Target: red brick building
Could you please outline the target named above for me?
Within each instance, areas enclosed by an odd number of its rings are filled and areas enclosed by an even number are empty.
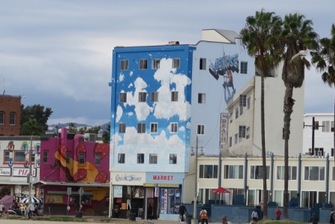
[[[20,129],[21,109],[21,98],[20,96],[0,95],[0,136],[16,136],[20,135]]]

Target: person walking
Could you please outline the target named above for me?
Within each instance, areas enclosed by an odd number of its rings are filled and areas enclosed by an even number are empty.
[[[204,223],[208,224],[208,215],[207,211],[203,206],[202,209],[200,212],[200,220],[201,224],[205,224]]]
[[[150,202],[147,209],[147,221],[148,219],[152,220],[153,207],[152,206]]]
[[[316,214],[316,213],[313,212],[311,217],[309,221],[310,223],[314,224],[318,224],[318,218]]]
[[[281,214],[281,209],[280,211],[279,207],[277,207],[275,213],[276,220],[280,220]]]
[[[335,214],[333,210],[334,209],[331,209],[330,216],[329,224],[330,223],[331,224],[335,224]]]
[[[259,219],[258,214],[255,208],[251,214],[251,222],[249,223],[253,224],[257,223],[258,219]]]
[[[185,206],[182,202],[179,208],[179,212],[181,220],[181,222],[184,222],[184,217],[187,212],[187,211]]]

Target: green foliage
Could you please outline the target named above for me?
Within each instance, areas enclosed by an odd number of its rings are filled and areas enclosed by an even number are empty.
[[[110,143],[110,125],[108,125],[107,128],[106,132],[105,130],[102,136],[102,139],[103,143]]]
[[[37,135],[39,136],[44,135],[48,128],[47,122],[49,118],[53,112],[50,108],[45,108],[45,107],[38,104],[39,105],[36,105],[24,107],[24,105],[21,105],[21,118],[20,125],[21,123],[20,131],[20,135]]]

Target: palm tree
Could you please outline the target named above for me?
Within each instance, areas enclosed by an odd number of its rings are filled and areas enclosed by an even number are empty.
[[[240,34],[242,39],[242,43],[246,48],[249,55],[255,57],[255,61],[256,75],[261,75],[261,142],[262,146],[263,184],[263,219],[267,219],[267,205],[268,199],[267,182],[266,150],[265,137],[265,121],[264,98],[264,81],[265,77],[269,76],[272,70],[277,67],[281,59],[278,52],[282,52],[279,47],[276,37],[280,33],[282,20],[272,12],[266,12],[263,10],[256,12],[255,16],[250,16],[246,18],[246,26],[241,30]]]
[[[314,65],[315,63],[318,70],[323,72],[322,77],[321,75],[322,80],[330,86],[335,88],[335,25],[333,24],[332,23],[331,32],[331,38],[324,38],[320,39],[320,51],[318,52],[312,53],[312,62]],[[334,99],[334,125],[335,123],[335,97]],[[334,149],[335,147],[335,131],[333,131],[334,135],[333,137],[334,145]]]
[[[304,57],[307,50],[316,50],[318,47],[318,36],[313,29],[311,20],[305,20],[304,16],[297,13],[286,15],[283,22],[283,30],[280,39],[284,47],[283,58],[284,61],[282,73],[282,78],[286,87],[285,91],[283,112],[284,110],[284,134],[283,132],[284,140],[284,218],[288,219],[288,203],[289,199],[288,186],[288,160],[290,127],[291,115],[293,111],[294,100],[293,98],[293,88],[300,88],[303,84],[305,74],[304,69],[305,67],[309,68],[311,63]]]

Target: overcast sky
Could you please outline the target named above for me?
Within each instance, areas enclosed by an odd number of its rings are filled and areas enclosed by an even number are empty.
[[[312,1],[284,0],[280,1],[262,0],[224,0],[165,0],[124,0],[120,1],[101,0],[0,0],[0,91],[10,95],[22,95],[22,104],[27,105],[39,104],[52,108],[53,114],[49,120],[49,124],[68,122],[74,122],[98,125],[108,122],[110,118],[110,88],[108,84],[111,78],[111,52],[115,46],[152,45],[165,44],[172,40],[177,40],[184,44],[196,44],[201,38],[201,30],[208,28],[226,29],[238,32],[244,27],[246,17],[263,8],[267,11],[272,11],[282,17],[287,14],[298,12],[313,21],[315,31],[322,37],[330,37],[330,29],[335,20],[335,5],[333,0]],[[306,73],[305,84],[305,113],[333,112],[334,90],[323,83],[319,74],[314,69]]]

